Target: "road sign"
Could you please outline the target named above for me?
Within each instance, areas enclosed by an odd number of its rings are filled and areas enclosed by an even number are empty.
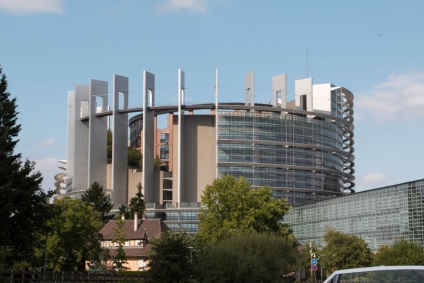
[[[311,260],[311,264],[313,265],[316,265],[318,261],[317,262],[317,258],[316,260],[315,258]]]
[[[315,264],[313,264],[312,267],[312,271],[316,272],[318,270],[318,266]]]

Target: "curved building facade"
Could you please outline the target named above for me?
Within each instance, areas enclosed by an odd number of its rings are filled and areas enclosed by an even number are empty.
[[[201,104],[190,104],[185,102],[185,73],[178,69],[178,105],[155,106],[155,76],[145,71],[143,78],[143,107],[135,108],[128,107],[128,78],[114,75],[114,100],[111,112],[107,106],[107,82],[92,80],[91,87],[78,87],[68,95],[68,103],[72,111],[68,121],[69,139],[68,173],[73,179],[72,190],[88,186],[95,180],[111,191],[115,205],[126,204],[133,195],[127,178],[128,170],[126,159],[128,140],[130,145],[141,150],[143,155],[142,185],[147,207],[156,211],[168,208],[198,208],[205,186],[211,184],[215,178],[228,174],[245,178],[253,187],[270,186],[275,198],[287,198],[289,203],[294,206],[335,197],[354,191],[353,94],[345,88],[331,84],[313,84],[312,78],[295,80],[294,100],[287,101],[286,74],[272,77],[272,102],[265,104],[255,103],[253,71],[245,75],[244,102],[220,103],[218,97],[219,86],[216,78],[214,102]],[[96,146],[106,142],[108,116],[112,116],[113,130],[112,170],[106,172],[105,147]],[[167,127],[163,129],[157,128],[160,115],[167,116]],[[104,99],[102,109],[98,104]],[[97,94],[102,100],[94,100]],[[136,113],[131,119],[128,113]],[[129,129],[124,129],[124,120]]]
[[[274,196],[278,198],[287,198],[291,204],[296,205],[324,199],[338,195],[346,191],[353,191],[354,183],[353,128],[353,94],[344,88],[335,88],[331,93],[331,114],[290,109],[283,109],[271,106],[261,107],[254,111],[223,112],[218,115],[218,175],[230,174],[245,177],[254,187],[269,186],[273,189]]]

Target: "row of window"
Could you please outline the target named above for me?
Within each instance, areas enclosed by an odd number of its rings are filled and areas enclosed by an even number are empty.
[[[424,245],[424,180],[394,186],[362,192],[317,203],[313,203],[300,207],[296,207],[285,216],[284,221],[291,226],[297,238],[302,242],[313,240],[320,244],[326,227],[332,227],[344,233],[360,235],[374,251],[384,244],[391,245],[395,240],[404,239]]]

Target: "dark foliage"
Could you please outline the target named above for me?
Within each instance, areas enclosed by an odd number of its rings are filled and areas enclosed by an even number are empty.
[[[101,216],[101,220],[104,224],[114,217],[109,214],[113,206],[113,205],[109,196],[105,195],[105,192],[103,186],[96,182],[94,182],[81,197],[81,200],[91,206],[92,206],[95,211],[99,212]]]
[[[21,129],[21,125],[17,123],[17,111],[16,98],[11,98],[7,88],[8,84],[5,76],[0,67],[0,182],[0,208],[1,222],[0,237],[1,241],[0,245],[2,250],[10,250],[5,259],[5,264],[8,269],[16,263],[24,261],[29,262],[33,261],[33,251],[35,246],[40,244],[35,241],[34,233],[43,229],[44,218],[48,207],[48,201],[52,194],[51,192],[44,192],[41,187],[42,177],[39,172],[34,172],[35,164],[27,160],[22,162],[20,153],[15,153],[14,151],[18,141],[17,137]]]

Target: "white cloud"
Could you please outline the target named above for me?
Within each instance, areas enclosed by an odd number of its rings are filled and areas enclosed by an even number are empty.
[[[375,118],[378,123],[390,122],[394,120],[413,120],[421,118],[424,118],[424,73],[420,72],[410,72],[412,73],[396,74],[392,74],[382,83],[376,86],[371,90],[357,96],[357,101],[355,106],[358,112],[368,113]]]
[[[376,173],[370,173],[366,175],[362,178],[362,183],[365,185],[381,184],[385,182],[388,179],[386,175],[382,173],[378,173],[374,172]]]
[[[167,12],[183,10],[187,10],[199,13],[205,13],[207,12],[206,5],[206,0],[167,0],[166,2],[162,4],[158,7],[160,12]]]
[[[56,145],[56,138],[54,137],[50,137],[40,142],[41,147],[44,148],[48,148],[52,147]]]
[[[24,15],[22,14],[41,13],[62,13],[64,9],[64,0],[0,0],[0,11],[2,10],[13,14],[17,14]]]

